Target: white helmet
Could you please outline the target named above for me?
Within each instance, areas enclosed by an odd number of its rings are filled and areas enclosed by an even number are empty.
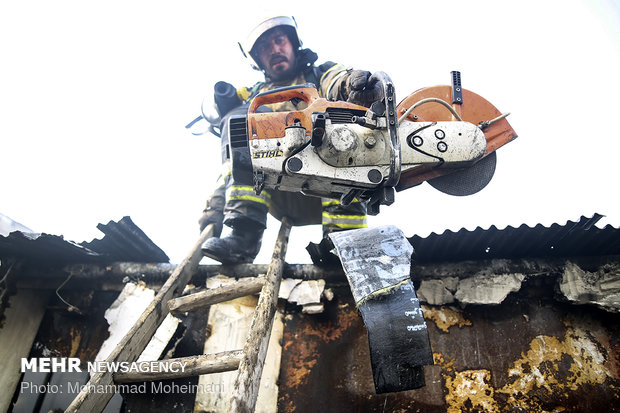
[[[297,25],[293,16],[277,16],[264,20],[254,28],[243,42],[239,42],[239,45],[244,57],[248,58],[253,69],[260,70],[260,64],[253,50],[257,40],[267,31],[279,26],[286,28],[286,30],[294,50],[298,49],[303,45],[297,33]]]

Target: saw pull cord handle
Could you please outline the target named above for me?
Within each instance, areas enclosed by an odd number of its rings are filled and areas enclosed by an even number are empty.
[[[296,85],[279,88],[267,91],[259,94],[255,97],[253,99],[248,110],[249,115],[250,114],[256,113],[256,109],[263,105],[298,100],[304,101],[309,105],[320,97],[315,86],[309,83],[302,85]]]
[[[446,107],[451,113],[458,121],[462,121],[461,117],[458,114],[452,107],[452,106],[443,100],[438,98],[427,98],[419,101],[406,110],[404,114],[397,120],[399,124],[409,116],[413,110],[420,106],[424,104],[433,102],[434,103],[439,103]]]

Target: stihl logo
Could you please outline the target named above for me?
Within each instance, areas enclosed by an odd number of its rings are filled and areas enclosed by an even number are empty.
[[[259,151],[254,153],[253,156],[254,159],[268,158],[279,157],[283,156],[283,151],[281,150],[273,150],[269,151]]]

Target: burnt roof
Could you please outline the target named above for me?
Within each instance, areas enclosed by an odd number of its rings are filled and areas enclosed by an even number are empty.
[[[531,227],[524,224],[516,228],[511,226],[499,230],[495,225],[485,229],[478,227],[474,230],[461,229],[455,232],[447,230],[440,234],[432,233],[426,237],[415,235],[409,239],[415,250],[414,260],[418,263],[447,262],[502,258],[591,256],[620,255],[620,230],[609,225],[599,229],[595,224],[604,216],[598,213],[590,217],[582,216],[576,221],[568,221],[562,225],[556,223],[546,227],[541,224]],[[65,240],[61,235],[37,234],[15,231],[5,237],[0,235],[0,258],[13,257],[31,260],[63,263],[113,262],[117,261],[155,263],[169,262],[169,257],[128,217],[123,217],[119,222],[112,221],[96,226],[106,235],[102,238],[80,243]]]
[[[591,217],[582,216],[578,221],[568,221],[563,225],[555,223],[548,227],[539,224],[533,227],[524,224],[516,228],[511,226],[502,229],[492,226],[487,229],[477,228],[472,231],[463,228],[456,232],[448,230],[440,234],[432,233],[428,237],[413,236],[409,239],[415,250],[415,261],[419,263],[438,262],[449,262],[498,258],[551,257],[619,255],[620,251],[620,230],[608,225],[603,228],[594,226],[604,215],[595,214]]]
[[[89,242],[76,243],[72,241],[65,240],[63,236],[15,231],[6,236],[0,236],[0,258],[11,257],[21,259],[26,259],[35,263],[58,263],[58,264],[119,261],[153,263],[169,262],[169,258],[127,215],[117,222],[111,221],[106,224],[98,224],[97,228],[105,234],[102,239],[95,239]]]
[[[127,216],[122,218],[119,222],[109,221],[107,225],[102,224],[98,224],[97,228],[106,235],[103,238],[81,243],[85,247],[98,252],[103,255],[115,257],[115,261],[154,262],[168,262],[169,258],[138,226],[134,224],[130,217]]]

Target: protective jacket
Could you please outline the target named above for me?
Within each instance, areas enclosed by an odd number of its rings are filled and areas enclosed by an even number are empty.
[[[235,183],[232,177],[228,148],[229,140],[226,121],[221,128],[223,163],[223,169],[217,183],[217,189],[207,202],[207,210],[211,209],[224,210],[224,223],[234,228],[248,225],[266,228],[266,215],[269,210],[278,220],[283,216],[289,217],[294,225],[306,225],[322,223],[324,233],[337,230],[367,227],[366,204],[356,200],[347,206],[341,205],[339,200],[310,197],[297,193],[264,190],[258,196],[252,187]],[[312,83],[316,85],[320,96],[332,100],[347,100],[343,90],[350,71],[340,64],[328,62],[315,66],[316,54],[308,49],[298,50],[297,63],[300,67],[294,79],[284,82],[274,82],[267,78],[265,82],[260,82],[249,88],[245,87],[237,90],[237,94],[246,105],[230,112],[242,112],[246,110],[249,103],[257,94],[280,87]],[[305,109],[307,103],[300,100],[296,106],[293,102],[288,101],[267,105],[273,111],[289,111]]]

